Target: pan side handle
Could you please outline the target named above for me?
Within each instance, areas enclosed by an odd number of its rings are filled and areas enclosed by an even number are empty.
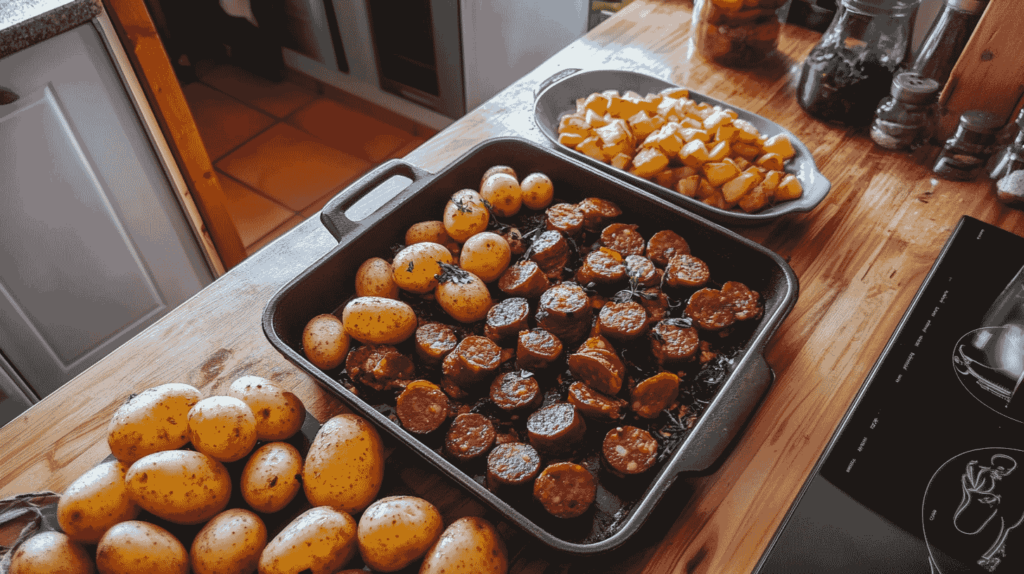
[[[321,222],[339,242],[347,235],[365,226],[370,226],[381,217],[379,208],[396,196],[412,193],[434,177],[432,174],[401,159],[392,159],[380,165],[343,190],[328,202],[320,214]],[[362,209],[361,199],[367,199],[376,192],[384,195],[378,205],[372,206],[366,210]],[[366,215],[354,220],[346,213],[355,205],[360,205],[360,212],[366,211]],[[399,179],[391,180],[397,176],[401,176],[411,181]],[[390,189],[396,187],[400,189]]]

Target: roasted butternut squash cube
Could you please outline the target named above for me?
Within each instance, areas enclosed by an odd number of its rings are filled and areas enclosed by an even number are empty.
[[[787,160],[795,156],[795,150],[788,137],[784,134],[779,134],[767,139],[761,147],[767,153],[774,153],[780,156],[783,160]]]
[[[667,97],[678,99],[683,98],[687,98],[689,94],[688,90],[684,88],[676,87],[664,88],[660,93],[662,96]]]
[[[695,194],[695,199],[703,200],[713,195],[720,192],[719,189],[713,186],[704,178],[700,176],[700,179],[697,190]]]
[[[593,128],[597,128],[604,127],[608,122],[603,116],[598,114],[593,110],[586,110],[585,121]]]
[[[608,97],[602,94],[594,93],[587,97],[584,103],[584,108],[602,116],[606,113],[609,103]]]
[[[710,206],[715,207],[719,209],[727,209],[728,207],[723,195],[720,190],[715,190],[712,195],[702,200],[706,204]]]
[[[797,199],[802,196],[802,186],[798,179],[793,174],[786,174],[783,178],[775,192],[774,197],[776,201],[785,201]]]
[[[762,152],[756,145],[747,143],[737,142],[732,145],[732,153],[749,161],[752,161]]]
[[[731,148],[729,143],[725,141],[715,143],[715,146],[709,151],[709,161],[716,162],[722,161],[730,155]]]
[[[644,141],[642,147],[647,148],[655,148],[659,149],[667,156],[674,156],[678,154],[684,145],[681,138],[676,132],[678,125],[673,122],[669,122],[657,131],[649,135]]]
[[[592,158],[602,162],[608,161],[607,160],[601,148],[600,139],[596,136],[592,136],[585,139],[584,141],[577,145],[576,150]]]
[[[703,131],[702,123],[690,117],[684,117],[678,121],[681,129],[693,129]]]
[[[691,176],[680,179],[675,186],[675,190],[682,195],[689,197],[695,197],[698,188],[700,184],[701,179],[699,175],[691,175]]]
[[[711,162],[703,164],[702,169],[704,176],[713,187],[719,187],[736,177],[740,174],[740,170],[731,162]]]
[[[720,127],[731,123],[732,119],[724,110],[718,110],[713,112],[703,120],[703,125],[704,129],[710,132],[715,132]]]
[[[685,127],[681,127],[678,133],[685,143],[688,143],[697,140],[707,143],[711,141],[711,135],[709,134],[701,128],[697,129]]]
[[[628,167],[632,160],[631,156],[625,153],[619,153],[610,160],[610,164],[615,168],[624,170]]]
[[[683,146],[678,155],[679,159],[685,165],[698,170],[702,165],[708,161],[709,157],[708,151],[703,141],[696,139]]]
[[[742,171],[746,170],[753,165],[749,161],[742,157],[733,157],[735,158],[730,158],[737,167]]]
[[[730,122],[738,119],[738,114],[734,110],[720,106],[720,105],[715,104],[712,109],[716,112],[721,112],[726,114],[730,118]]]
[[[590,135],[592,128],[583,118],[575,115],[570,115],[562,118],[559,125],[558,133],[572,133],[586,137]]]
[[[768,196],[769,201],[773,200],[775,191],[777,190],[783,178],[786,174],[780,171],[767,171],[761,184],[764,188]]]
[[[641,109],[649,114],[656,114],[659,106],[664,97],[659,94],[649,94],[644,97],[641,103]]]
[[[628,123],[633,134],[638,140],[642,140],[655,131],[656,129],[648,113],[644,111],[641,111],[629,118]]]
[[[582,117],[584,116],[586,111],[585,104],[585,98],[579,98],[575,101],[576,107],[575,115]]]
[[[737,128],[738,132],[736,136],[736,142],[749,143],[756,143],[760,135],[759,130],[752,124],[746,120],[740,119],[735,119],[732,123],[733,126]]]
[[[659,185],[673,190],[681,179],[697,174],[695,170],[689,167],[668,168],[654,176],[653,181]]]
[[[633,116],[642,109],[641,104],[644,101],[642,97],[634,92],[628,92],[622,95],[622,103],[616,116],[625,119]]]
[[[663,116],[676,109],[677,114],[682,114],[681,108],[677,99],[669,97],[663,97],[656,110],[656,114]]]
[[[757,159],[755,164],[768,170],[773,170],[778,171],[783,169],[784,160],[777,153],[766,153]]]
[[[602,146],[602,152],[605,158],[610,161],[614,157],[621,153],[631,155],[632,151],[632,147],[628,141],[624,140],[614,144]]]
[[[759,211],[765,207],[768,203],[768,198],[762,184],[758,184],[748,193],[739,199],[738,204],[746,213],[753,213]]]
[[[560,133],[558,139],[559,143],[566,146],[574,148],[582,142],[585,138],[584,136],[574,133]]]
[[[605,94],[609,101],[608,105],[606,109],[606,113],[610,114],[614,117],[621,117],[624,101],[622,97],[616,92],[613,95],[606,92]]]
[[[726,202],[736,202],[752,189],[760,182],[760,178],[756,173],[744,172],[731,179],[722,185],[722,193]]]
[[[736,136],[739,130],[730,124],[723,125],[718,128],[715,133],[715,141],[722,141],[732,143],[736,140]]]
[[[640,177],[649,178],[653,176],[667,167],[669,163],[669,159],[658,148],[645,148],[638,153],[633,159],[631,173]]]
[[[608,146],[623,142],[627,142],[631,139],[627,128],[624,128],[622,124],[616,121],[612,121],[606,125],[594,130],[595,135],[600,138],[603,146]]]

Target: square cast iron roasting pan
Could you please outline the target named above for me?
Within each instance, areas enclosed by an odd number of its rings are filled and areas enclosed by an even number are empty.
[[[774,377],[763,357],[764,346],[794,306],[799,284],[791,268],[776,254],[732,232],[653,195],[649,195],[586,164],[521,139],[502,138],[478,145],[439,173],[433,175],[401,160],[392,160],[378,167],[332,199],[321,213],[321,220],[340,244],[280,290],[269,302],[263,314],[263,329],[272,345],[355,411],[375,424],[514,524],[554,549],[577,555],[592,555],[616,548],[639,529],[655,505],[679,474],[704,472],[716,462],[755,409]],[[302,352],[301,335],[307,321],[318,314],[333,312],[338,315],[354,293],[354,273],[365,259],[376,256],[390,257],[389,246],[403,243],[405,230],[415,222],[440,219],[445,204],[453,193],[464,188],[478,189],[481,176],[492,165],[511,165],[521,177],[532,172],[544,172],[554,183],[555,201],[577,202],[587,197],[601,197],[617,203],[624,212],[616,221],[639,224],[645,238],[662,229],[673,229],[687,240],[694,254],[708,262],[713,281],[739,280],[761,294],[765,312],[747,338],[738,345],[717,381],[717,390],[694,426],[669,454],[644,475],[623,480],[593,467],[599,485],[597,498],[591,509],[580,517],[568,520],[553,518],[526,496],[508,502],[482,486],[482,471],[475,477],[454,465],[436,448],[409,433],[386,415],[390,407],[370,404],[346,389],[338,380],[340,369],[327,373],[308,363]],[[396,175],[409,178],[412,183],[373,212],[356,222],[344,214],[361,198]]]

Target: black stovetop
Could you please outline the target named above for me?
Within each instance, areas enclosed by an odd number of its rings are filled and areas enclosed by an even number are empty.
[[[1014,394],[1024,375],[1024,238],[965,216],[945,247],[787,517],[757,569],[758,574],[853,573],[950,574],[964,572],[1024,573],[1024,388]]]

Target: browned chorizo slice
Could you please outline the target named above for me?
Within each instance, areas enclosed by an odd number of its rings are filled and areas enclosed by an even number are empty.
[[[346,370],[350,378],[356,383],[370,387],[378,391],[401,386],[397,381],[405,381],[415,378],[415,367],[411,359],[400,353],[395,347],[388,345],[364,345],[351,350],[346,358]]]
[[[647,312],[640,303],[633,301],[625,302],[610,302],[601,309],[598,318],[598,325],[602,335],[619,341],[626,341],[633,340],[643,335],[647,328],[648,322]]]
[[[501,348],[489,339],[478,336],[468,336],[461,341],[452,352],[446,356],[442,364],[442,373],[447,381],[464,388],[468,388],[474,384],[492,376],[501,364]]]
[[[415,333],[416,355],[427,364],[436,365],[441,363],[447,354],[455,348],[458,342],[457,336],[451,326],[440,323],[430,322],[419,326]]]
[[[544,469],[534,482],[534,498],[552,515],[559,518],[572,518],[580,516],[588,510],[596,496],[596,481],[590,472],[583,466],[569,462],[558,462],[550,465]]]
[[[489,419],[477,413],[465,413],[457,416],[452,422],[445,439],[445,450],[451,456],[463,462],[471,460],[488,452],[495,443],[496,433],[493,425]]]
[[[447,419],[449,408],[448,398],[438,386],[427,381],[420,380],[409,383],[404,391],[399,395],[396,405],[396,413],[404,429],[416,434],[424,434],[432,432],[440,427]]]
[[[721,291],[724,297],[728,302],[734,313],[736,319],[742,321],[761,318],[763,310],[758,292],[751,290],[745,285],[734,281],[730,281],[725,283]]]
[[[569,245],[562,233],[555,230],[550,230],[542,233],[536,238],[531,246],[530,258],[536,262],[547,277],[553,279],[559,278],[568,262],[570,254]]]
[[[618,252],[625,257],[629,255],[644,255],[644,246],[645,242],[641,234],[637,231],[638,225],[619,223],[613,223],[604,228],[600,237],[601,244],[609,248]]]
[[[556,230],[568,235],[574,235],[578,233],[582,230],[584,221],[584,214],[575,204],[561,203],[550,206],[546,211],[546,226],[548,230]]]
[[[685,239],[672,230],[663,230],[654,234],[648,242],[647,249],[647,257],[656,264],[664,266],[668,264],[669,260],[676,255],[689,255],[691,252],[688,244]]]
[[[540,409],[531,414],[527,421],[527,430],[530,444],[543,453],[556,456],[570,454],[584,437],[586,430],[585,422],[573,405],[566,403],[556,403]]]
[[[609,343],[602,337],[590,337],[575,354],[570,355],[567,362],[570,370],[578,379],[597,391],[610,395],[616,395],[621,389],[626,368]]]
[[[594,390],[578,380],[570,385],[567,398],[569,403],[576,407],[585,417],[594,419],[610,421],[620,419],[623,409],[629,404],[625,401],[605,395]]]
[[[675,255],[669,261],[665,270],[665,282],[672,287],[683,287],[694,288],[704,286],[710,279],[710,272],[704,261],[692,255]]]
[[[644,287],[654,287],[659,285],[663,272],[655,266],[651,260],[645,257],[636,255],[628,255],[625,260],[627,276],[639,286]]]
[[[492,402],[501,409],[508,412],[537,409],[542,404],[543,398],[538,382],[529,371],[519,370],[498,375],[492,383],[490,389],[490,397]]]
[[[626,268],[621,255],[606,248],[588,253],[575,276],[577,282],[582,285],[595,284],[610,284],[622,281],[626,278]]]
[[[661,411],[671,405],[678,398],[680,378],[673,373],[661,372],[637,384],[631,391],[630,406],[640,417],[651,419],[656,418]]]
[[[667,319],[657,323],[651,331],[650,336],[652,353],[661,365],[675,365],[692,360],[699,346],[698,332],[681,319]]]
[[[644,290],[641,294],[640,302],[647,312],[652,321],[659,321],[668,316],[670,308],[670,303],[668,297],[659,288],[653,287]]]
[[[591,327],[592,312],[586,292],[578,284],[566,282],[552,287],[543,293],[540,298],[537,312],[535,316],[538,327],[550,332],[564,342],[575,342],[585,337]]]
[[[584,220],[583,224],[584,228],[590,231],[597,231],[603,228],[614,219],[622,214],[621,209],[614,203],[608,200],[594,197],[584,199],[577,205],[583,214]]]
[[[530,299],[536,299],[546,290],[550,287],[550,281],[535,261],[524,260],[509,266],[499,279],[498,284],[499,289],[508,295]]]
[[[541,458],[537,451],[529,444],[518,442],[500,444],[491,450],[487,459],[487,485],[492,488],[503,486],[518,486],[531,483],[541,470]]]
[[[486,337],[499,344],[516,337],[520,331],[528,328],[528,320],[530,311],[528,302],[525,298],[513,297],[504,300],[491,307],[486,316],[484,332]]]
[[[602,445],[602,451],[604,462],[618,475],[633,475],[642,473],[649,470],[657,460],[658,443],[648,431],[632,426],[622,426],[610,430],[606,435]]]
[[[528,331],[521,331],[518,337],[516,355],[516,364],[520,369],[533,370],[545,369],[561,355],[563,348],[561,341],[551,333],[541,329],[535,329]]]
[[[700,328],[707,331],[719,331],[734,324],[736,318],[732,308],[728,301],[719,290],[708,288],[697,290],[690,298],[685,309],[686,314],[695,321]]]

